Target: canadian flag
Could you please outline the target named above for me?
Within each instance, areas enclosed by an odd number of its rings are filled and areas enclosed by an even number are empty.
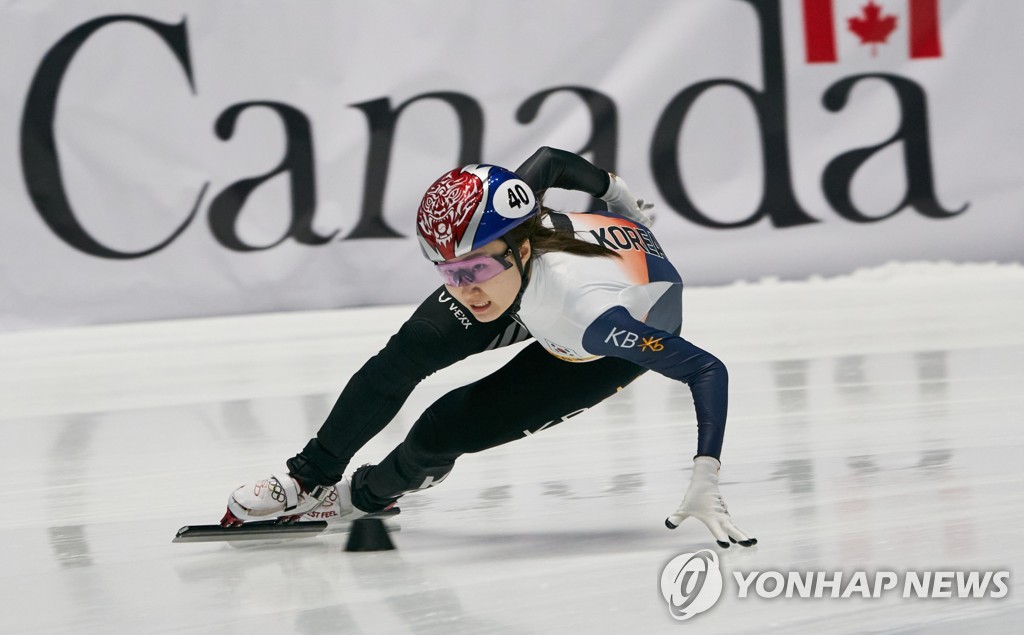
[[[887,43],[889,35],[895,31],[904,28],[898,15],[891,13],[905,3],[906,28],[909,47],[909,57],[913,59],[942,57],[938,0],[862,0],[855,15],[843,16],[842,25],[861,40],[862,44],[871,45],[873,55],[879,44]],[[803,0],[803,15],[807,63],[834,63],[838,61],[836,42],[835,0]],[[844,2],[845,7],[849,7],[849,2]]]

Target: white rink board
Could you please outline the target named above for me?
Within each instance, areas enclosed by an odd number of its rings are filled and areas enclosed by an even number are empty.
[[[822,632],[1013,633],[1022,618],[1017,577],[1024,560],[1019,534],[1024,506],[1020,417],[1024,374],[1024,267],[916,263],[860,271],[850,277],[687,290],[684,335],[724,358],[731,371],[730,419],[723,456],[722,491],[738,524],[761,539],[756,548],[717,550],[728,579],[731,571],[1011,570],[1013,577],[1005,599],[738,599],[730,580],[718,605],[683,625],[672,621],[657,588],[661,568],[674,556],[714,545],[703,527],[690,523],[671,533],[660,524],[685,490],[694,440],[692,403],[683,386],[647,375],[621,394],[564,425],[483,454],[463,457],[443,486],[403,499],[395,552],[345,555],[341,536],[286,545],[170,544],[174,531],[183,524],[216,521],[232,486],[280,467],[316,430],[348,375],[382,344],[410,307],[111,326],[0,335],[0,425],[4,426],[0,535],[0,591],[7,600],[0,622],[2,633],[241,632],[254,629],[309,633],[440,633],[641,632],[818,633]],[[480,376],[510,353],[480,355],[423,383],[391,426],[355,457],[355,463],[378,460],[401,438],[421,410],[444,391]]]
[[[1020,116],[1023,3],[1016,0],[886,0],[877,4],[896,22],[885,42],[866,46],[846,24],[863,13],[864,1],[644,0],[626,12],[615,2],[506,0],[469,4],[459,1],[366,3],[270,1],[255,3],[160,0],[138,5],[115,0],[8,2],[0,9],[0,132],[0,330],[418,302],[434,280],[411,236],[415,208],[428,183],[458,163],[483,160],[514,168],[542,144],[578,151],[623,175],[637,195],[657,204],[657,236],[689,284],[708,285],[773,276],[835,275],[893,260],[1021,261],[1024,131]],[[835,61],[810,63],[804,4],[833,7],[831,27]],[[937,6],[936,54],[914,53],[909,33],[927,22],[909,13],[911,4]],[[582,195],[555,194],[548,201],[571,211],[589,204]]]

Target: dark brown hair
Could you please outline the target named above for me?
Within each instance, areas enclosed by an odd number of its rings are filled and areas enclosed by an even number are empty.
[[[526,240],[530,241],[532,254],[535,256],[551,252],[563,252],[588,257],[620,257],[618,253],[601,245],[584,241],[576,238],[573,231],[557,228],[550,228],[543,225],[542,221],[545,215],[555,211],[541,205],[540,212],[528,221],[514,228],[505,235],[514,245],[522,245]]]

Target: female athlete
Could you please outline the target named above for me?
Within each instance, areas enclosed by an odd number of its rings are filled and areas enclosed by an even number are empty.
[[[604,401],[649,369],[689,385],[695,403],[698,435],[692,478],[681,504],[664,522],[673,529],[691,515],[706,525],[720,546],[753,545],[758,541],[734,525],[719,490],[718,477],[726,419],[729,377],[721,360],[680,337],[682,280],[649,228],[642,202],[635,199],[621,178],[600,169],[575,154],[543,147],[514,172],[492,165],[471,165],[448,172],[429,187],[417,212],[417,237],[444,285],[425,300],[387,345],[353,376],[315,438],[287,462],[288,472],[242,486],[231,493],[222,526],[230,527],[254,520],[349,519],[391,508],[403,494],[435,486],[447,477],[460,454],[478,452],[527,436]],[[404,441],[377,465],[363,465],[349,479],[342,476],[354,454],[390,422],[415,386],[428,375],[476,353],[530,339],[535,339],[497,372],[442,396],[415,422]],[[561,214],[540,206],[537,196],[549,188],[581,190],[607,202],[608,212]]]

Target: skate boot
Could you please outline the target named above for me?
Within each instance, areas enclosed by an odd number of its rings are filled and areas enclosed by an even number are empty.
[[[389,498],[382,498],[373,494],[365,484],[367,476],[376,466],[369,464],[364,464],[355,471],[351,478],[349,497],[350,505],[365,515],[376,516],[384,516],[397,513],[399,508],[395,507],[399,497]]]
[[[317,520],[326,521],[331,524],[352,522],[350,521],[367,516],[368,512],[355,507],[352,501],[352,490],[351,481],[346,477],[335,486],[330,487],[328,495],[320,505],[303,515],[301,520]]]
[[[316,487],[310,492],[304,491],[298,481],[290,475],[272,475],[268,478],[240,486],[231,493],[228,500],[226,513],[219,524],[224,527],[238,526],[245,522],[275,520],[284,523],[293,522],[315,509],[332,496],[337,497],[336,486]]]
[[[332,525],[345,525],[355,519],[370,516],[379,517],[395,515],[400,511],[392,501],[368,511],[358,508],[352,502],[352,483],[347,477],[334,486],[318,486],[311,492],[305,492],[298,481],[290,475],[273,475],[269,478],[239,487],[229,497],[227,511],[220,523],[223,527],[241,526],[244,522],[275,520],[283,524],[299,521],[325,521]],[[361,467],[352,478],[360,475]]]

